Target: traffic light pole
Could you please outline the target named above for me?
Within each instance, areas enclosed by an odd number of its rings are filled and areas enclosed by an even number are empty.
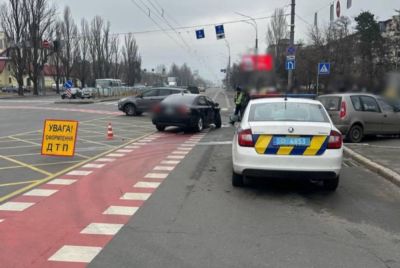
[[[291,15],[290,34],[290,47],[292,47],[294,46],[295,36],[295,12],[296,0],[292,0],[291,7]],[[288,73],[288,90],[291,91],[293,87],[293,82],[294,72],[293,70],[289,70]]]

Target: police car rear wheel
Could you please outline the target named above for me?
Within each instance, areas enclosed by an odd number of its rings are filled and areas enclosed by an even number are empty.
[[[328,191],[335,192],[338,187],[340,178],[338,176],[337,178],[329,180],[325,180],[323,183],[323,188]]]
[[[244,177],[242,175],[238,174],[233,171],[232,174],[232,185],[235,187],[243,187],[244,185]]]
[[[204,127],[203,123],[203,119],[200,117],[199,116],[195,129],[196,132],[200,132],[202,131]]]

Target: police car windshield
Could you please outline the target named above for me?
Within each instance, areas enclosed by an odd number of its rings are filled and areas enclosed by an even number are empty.
[[[325,111],[322,106],[318,104],[304,103],[278,102],[274,103],[262,103],[252,104],[250,108],[250,112],[248,122],[275,121],[284,121],[307,122],[324,122],[328,123],[329,119]]]

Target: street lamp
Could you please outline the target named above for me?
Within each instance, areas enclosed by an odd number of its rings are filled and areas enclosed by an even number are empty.
[[[247,18],[251,20],[251,22],[246,20],[247,21],[242,21],[248,24],[252,25],[255,30],[256,34],[255,47],[255,54],[258,55],[258,25],[256,21],[253,17],[237,12],[234,12],[237,14],[243,17]]]
[[[229,43],[227,39],[225,37],[225,43],[228,50],[228,66],[226,74],[226,85],[227,89],[229,89],[230,77],[231,60],[231,48]]]

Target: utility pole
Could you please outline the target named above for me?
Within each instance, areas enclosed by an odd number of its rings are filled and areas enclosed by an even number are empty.
[[[227,90],[231,89],[230,88],[230,79],[231,63],[231,48],[229,43],[227,39],[225,39],[226,44],[228,51],[228,65],[226,75],[226,81],[227,79],[226,84]]]
[[[292,47],[294,46],[295,38],[295,14],[296,0],[292,0],[291,7],[291,15],[290,34],[290,47]],[[294,84],[293,82],[294,72],[293,70],[289,70],[288,73],[288,89],[286,90],[291,91],[292,89]]]

